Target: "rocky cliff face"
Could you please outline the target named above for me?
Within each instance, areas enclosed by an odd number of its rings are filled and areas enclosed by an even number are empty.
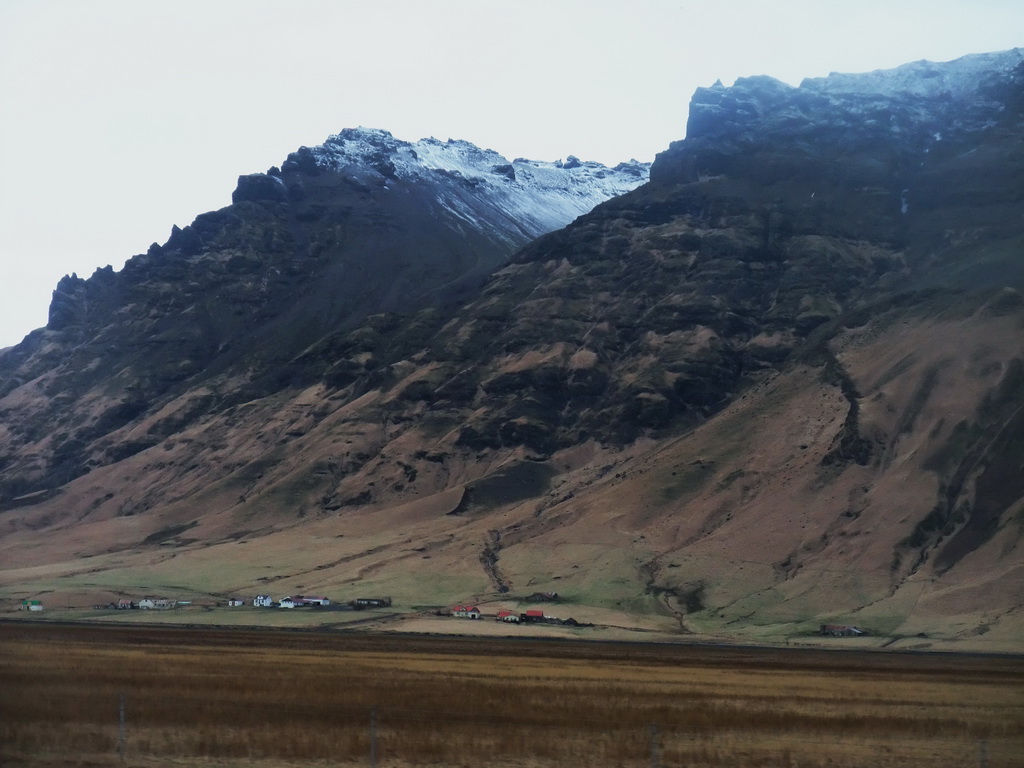
[[[767,78],[742,78],[731,88],[717,86],[698,90],[693,99],[686,142],[677,142],[657,159],[654,180],[677,185],[719,183],[726,193],[786,217],[789,230],[887,242],[899,248],[912,244],[944,253],[955,230],[975,229],[991,236],[1013,236],[1017,228],[1005,205],[1017,196],[1019,172],[1018,142],[1022,49],[1002,53],[971,56],[942,65],[921,61],[889,71],[806,80],[798,89]]]
[[[100,268],[88,279],[65,275],[54,290],[48,325],[0,358],[0,396],[5,397],[4,422],[9,430],[0,462],[6,467],[0,494],[5,499],[62,485],[67,480],[158,442],[185,423],[178,421],[142,440],[122,441],[116,431],[178,397],[221,381],[219,401],[240,402],[323,377],[333,382],[364,378],[374,368],[363,360],[319,360],[307,354],[341,331],[361,327],[367,317],[385,312],[411,314],[423,307],[442,307],[462,300],[520,247],[540,234],[565,225],[603,200],[636,187],[646,180],[649,166],[631,161],[613,169],[572,158],[558,164],[506,158],[464,142],[427,139],[410,145],[381,130],[350,129],[313,148],[304,147],[267,173],[241,176],[230,207],[198,216],[191,225],[173,230],[167,242],[131,259],[121,272]]]
[[[791,87],[763,77],[697,91],[685,139],[658,156],[647,183],[550,232],[553,210],[640,183],[643,168],[604,169],[570,159],[559,168],[503,159],[461,143],[405,145],[384,133],[350,132],[291,156],[280,170],[241,179],[232,208],[202,217],[124,272],[61,281],[50,326],[0,359],[5,371],[5,558],[27,565],[68,558],[53,531],[75,530],[77,554],[115,572],[155,562],[169,580],[183,564],[217,558],[237,588],[370,585],[419,604],[553,588],[608,621],[675,631],[780,639],[809,632],[826,620],[861,623],[887,642],[1013,645],[1019,635],[1021,551],[1024,317],[1020,178],[1024,176],[1024,58],[1019,50],[864,75],[836,75]],[[244,542],[260,543],[260,566]]]

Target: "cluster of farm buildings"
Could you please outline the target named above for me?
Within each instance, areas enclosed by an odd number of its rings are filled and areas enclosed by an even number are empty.
[[[346,609],[359,610],[368,608],[387,607],[391,605],[391,597],[375,598],[359,598],[343,604],[333,604],[329,598],[321,596],[306,596],[300,595],[288,596],[275,600],[272,596],[260,594],[251,599],[251,604],[255,607],[294,608],[306,607],[319,608],[332,606],[337,609]],[[182,606],[190,605],[192,601],[179,601],[162,598],[145,597],[139,600],[124,598],[96,608],[123,610],[165,610]],[[229,607],[240,607],[245,605],[246,601],[240,598],[229,598],[225,604]]]
[[[543,609],[537,608],[532,608],[521,612],[508,609],[502,609],[493,614],[484,614],[479,607],[471,603],[454,605],[440,613],[454,617],[473,620],[486,619],[493,619],[500,622],[513,624],[528,623],[540,623],[559,624],[569,626],[592,626],[581,624],[572,618],[562,619],[547,615]],[[553,592],[539,592],[524,598],[529,602],[553,602],[558,601],[558,594]]]
[[[161,598],[144,597],[138,600],[133,600],[129,598],[124,598],[113,601],[105,605],[98,605],[94,607],[98,609],[121,610],[167,610],[177,607],[191,604],[190,601],[180,601]]]
[[[321,596],[306,596],[298,595],[284,597],[276,601],[269,595],[257,595],[252,601],[253,607],[300,608],[306,607],[319,608],[332,606],[331,599]],[[342,604],[335,604],[335,607],[345,607],[355,610],[371,608],[390,607],[392,603],[390,596],[379,598],[358,598]]]
[[[550,622],[560,622],[560,620],[547,616],[543,609],[529,609],[524,612],[515,612],[511,610],[500,610],[495,614],[483,614],[477,606],[459,604],[448,609],[447,614],[453,617],[475,620],[485,618],[492,618],[498,621],[509,623]]]

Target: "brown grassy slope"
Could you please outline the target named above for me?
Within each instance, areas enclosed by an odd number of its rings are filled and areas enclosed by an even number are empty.
[[[657,585],[685,595],[699,588],[722,626],[797,624],[830,619],[862,623],[878,632],[905,634],[952,626],[950,613],[958,613],[956,631],[970,631],[1010,618],[1001,635],[1010,641],[1019,625],[1021,553],[1016,547],[1020,522],[1011,509],[989,541],[945,573],[935,573],[925,552],[901,546],[936,503],[942,478],[927,463],[960,421],[971,422],[985,394],[995,389],[1013,359],[1021,355],[1020,319],[974,317],[931,323],[901,321],[878,340],[878,323],[843,334],[836,347],[840,360],[860,390],[860,431],[873,447],[869,465],[822,466],[848,410],[837,388],[821,380],[818,370],[798,369],[764,383],[704,426],[637,464],[635,480],[607,493],[599,504],[611,524],[639,530],[662,547],[650,564]],[[958,591],[976,598],[952,611],[952,595]],[[942,616],[929,616],[918,609],[946,603]],[[887,374],[898,365],[904,370],[898,381]],[[711,610],[694,617],[706,627]],[[926,558],[919,567],[906,563],[913,556]]]
[[[975,486],[988,465],[961,447],[1023,355],[1020,312],[994,311],[991,305],[974,311],[959,309],[930,320],[893,310],[862,326],[843,329],[830,344],[831,368],[814,359],[760,380],[713,419],[669,442],[644,440],[620,451],[587,445],[552,455],[543,478],[503,471],[513,466],[534,466],[523,451],[481,449],[476,454],[454,451],[455,428],[440,429],[428,414],[408,425],[381,418],[390,395],[373,392],[338,409],[319,388],[244,406],[223,418],[206,420],[174,439],[74,481],[53,501],[5,513],[0,589],[9,600],[41,594],[95,596],[149,592],[206,595],[325,591],[347,599],[358,593],[390,594],[403,606],[434,605],[554,590],[570,603],[559,612],[581,618],[615,615],[618,622],[679,632],[779,641],[807,635],[825,621],[860,624],[884,640],[961,647],[1021,649],[1021,510],[1005,509],[977,545],[953,561],[938,559],[968,522]],[[837,369],[855,386],[858,407],[855,437],[868,447],[868,463],[835,457],[851,408]],[[350,498],[325,511],[325,498],[361,484],[376,489],[372,506]],[[956,481],[960,489],[945,519],[928,518]]]

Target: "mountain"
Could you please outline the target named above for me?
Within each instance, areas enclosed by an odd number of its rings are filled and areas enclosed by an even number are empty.
[[[341,332],[360,328],[371,316],[458,304],[518,248],[543,233],[564,226],[605,199],[638,186],[647,179],[649,164],[629,162],[612,169],[572,157],[556,163],[513,160],[462,141],[406,143],[381,130],[349,129],[312,148],[304,147],[267,173],[242,176],[227,208],[201,215],[189,226],[173,229],[167,242],[129,260],[121,272],[99,268],[88,280],[66,275],[54,290],[47,326],[0,355],[0,395],[4,396],[5,445],[0,497],[8,503],[27,493],[52,490],[98,466],[117,462],[173,433],[184,421],[125,442],[121,428],[183,396],[215,386],[217,408],[324,378],[334,384],[365,378],[375,367],[369,360],[331,359],[326,372],[311,350],[322,349]]]
[[[470,598],[497,606],[538,591],[557,591],[573,614],[620,631],[809,643],[821,623],[859,624],[882,646],[1020,650],[1024,507],[1024,259],[1024,50],[1016,50],[858,75],[832,75],[793,87],[759,76],[695,92],[685,137],[655,158],[648,183],[638,163],[607,169],[570,159],[559,167],[504,159],[460,142],[403,144],[384,132],[348,131],[262,175],[241,178],[231,207],[206,215],[116,273],[60,282],[48,326],[0,356],[1,590],[12,599],[61,589],[92,593],[181,590],[212,596],[251,591],[380,592],[405,605],[441,605]],[[408,613],[402,627],[434,627]]]

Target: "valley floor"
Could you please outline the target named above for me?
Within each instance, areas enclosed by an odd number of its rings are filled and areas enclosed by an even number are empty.
[[[381,609],[353,610],[340,606],[324,609],[257,608],[250,606],[230,607],[199,602],[169,610],[120,610],[105,608],[59,607],[59,600],[42,612],[18,611],[10,600],[6,608],[0,606],[0,622],[121,627],[181,627],[248,631],[281,630],[320,631],[344,635],[365,634],[514,639],[539,639],[594,642],[670,644],[680,646],[751,646],[798,649],[1004,654],[1015,655],[1023,653],[1019,638],[973,633],[957,636],[880,634],[870,633],[857,637],[829,637],[788,625],[746,625],[728,634],[712,626],[706,631],[683,630],[670,617],[575,604],[551,603],[542,606],[548,620],[511,624],[495,620],[498,612],[506,609],[519,614],[526,609],[515,600],[479,603],[482,616],[475,620],[446,615],[443,608],[398,606]]]
[[[998,768],[1017,765],[1024,750],[1024,658],[1013,656],[802,650],[651,643],[549,642],[525,639],[170,627],[110,626],[2,621],[0,633],[0,763],[11,768],[90,766],[296,766],[356,765],[513,766],[536,768],[564,765],[673,766],[854,766],[951,768],[978,764]]]

